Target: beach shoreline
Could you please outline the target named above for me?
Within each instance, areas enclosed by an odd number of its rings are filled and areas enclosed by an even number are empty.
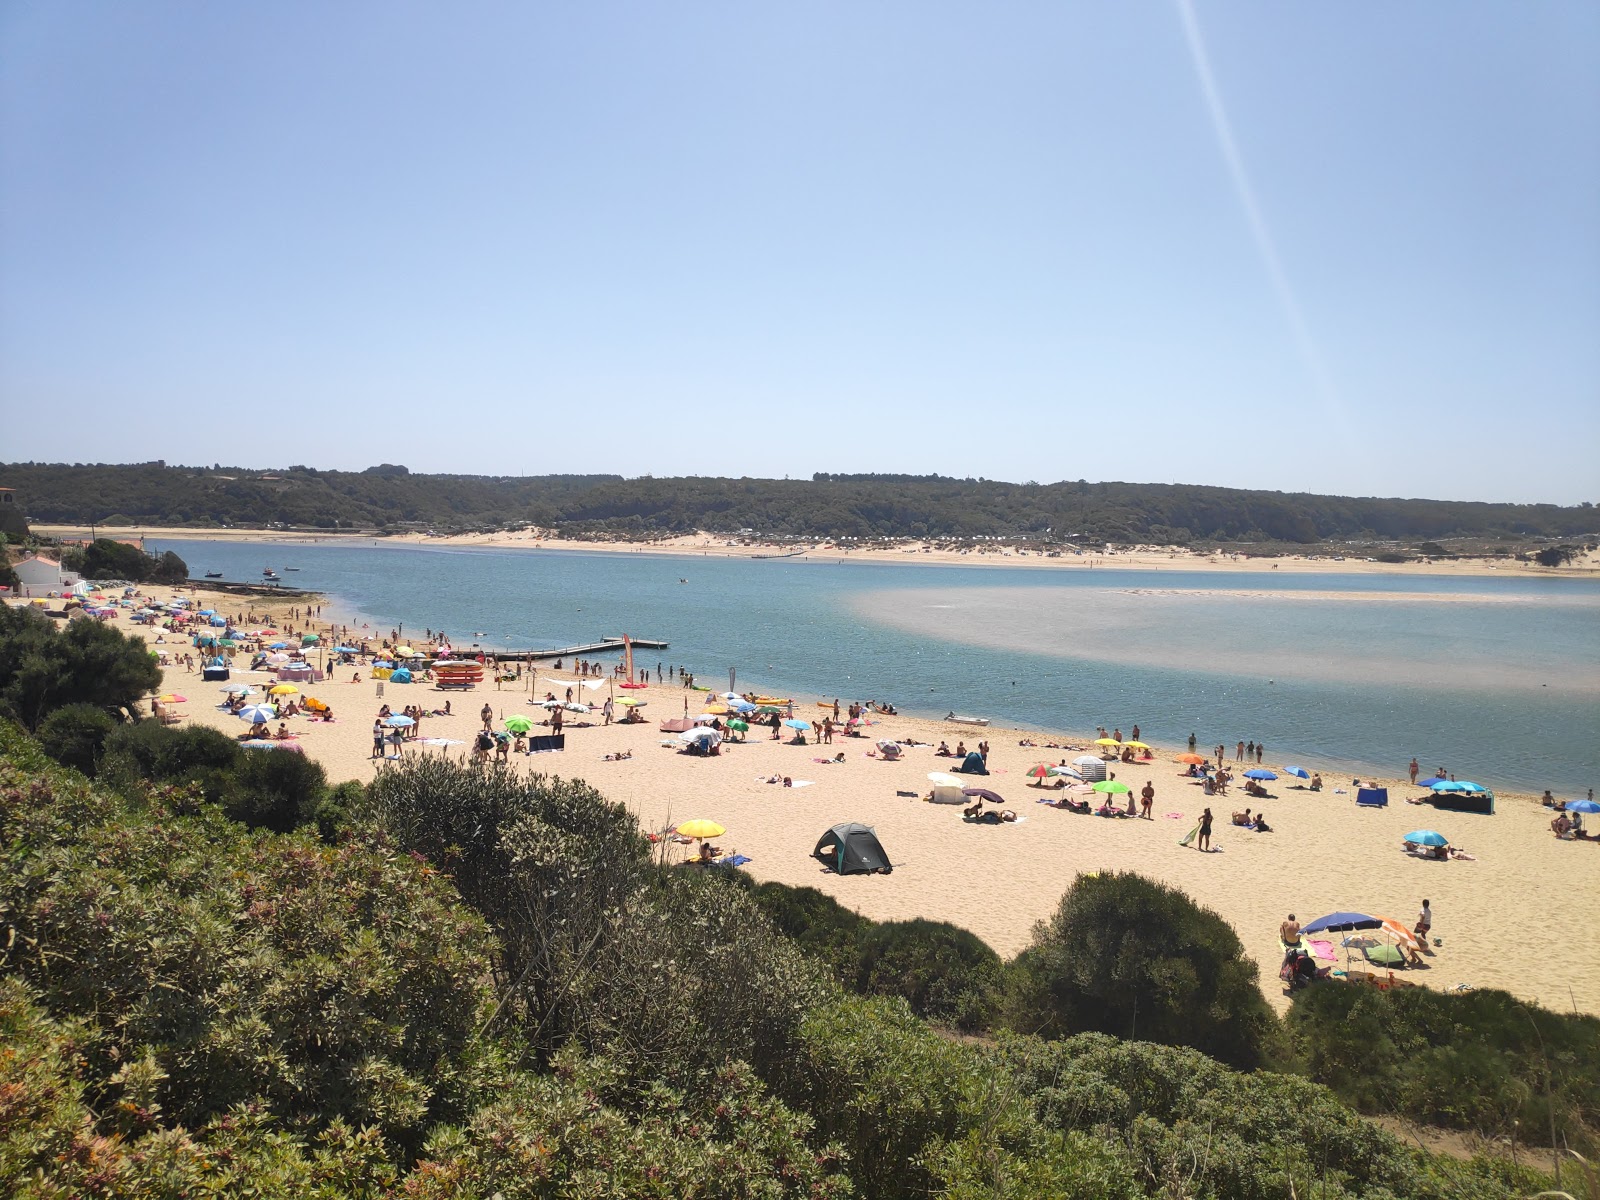
[[[581,778],[635,814],[643,830],[656,833],[692,817],[710,817],[729,829],[722,847],[750,856],[754,879],[817,888],[873,920],[943,919],[968,929],[1006,957],[1020,952],[1078,874],[1129,869],[1179,888],[1229,922],[1258,966],[1263,993],[1281,1012],[1288,1004],[1277,978],[1276,925],[1291,911],[1303,919],[1348,908],[1409,920],[1423,895],[1433,900],[1446,944],[1416,976],[1431,987],[1496,986],[1552,1007],[1600,1014],[1600,965],[1565,953],[1561,922],[1528,922],[1527,914],[1570,911],[1600,902],[1599,846],[1555,840],[1535,791],[1500,791],[1495,817],[1460,814],[1404,803],[1420,793],[1399,774],[1372,775],[1352,763],[1274,748],[1264,767],[1296,764],[1324,775],[1320,794],[1269,780],[1270,799],[1254,801],[1236,786],[1227,796],[1205,798],[1175,760],[1187,747],[1153,742],[1154,759],[1111,767],[1136,793],[1148,780],[1157,792],[1152,821],[1081,816],[1037,803],[1049,797],[1026,776],[1032,766],[1092,751],[1093,733],[960,725],[926,716],[873,716],[866,736],[801,747],[757,729],[715,758],[685,755],[657,726],[660,719],[698,713],[709,692],[691,691],[673,679],[626,692],[609,686],[590,697],[643,698],[648,721],[603,727],[598,716],[569,718],[564,752],[513,758],[509,769]],[[370,757],[370,726],[379,703],[454,706],[451,715],[426,717],[422,733],[446,744],[408,744],[405,753],[466,757],[485,702],[497,729],[513,713],[544,719],[532,699],[578,685],[572,672],[541,661],[516,681],[448,695],[427,685],[379,685],[367,669],[344,668],[303,690],[334,707],[333,725],[294,717],[287,722],[306,754],[323,765],[330,783],[372,780],[387,761]],[[964,824],[959,809],[925,803],[927,774],[956,764],[933,753],[939,742],[990,743],[989,775],[971,781],[1000,793],[1023,821],[999,827]],[[808,854],[826,827],[847,819],[874,825],[897,867],[891,876],[841,878],[821,870]],[[240,722],[214,706],[218,689],[176,663],[166,667],[163,686],[189,696],[183,721],[237,734]],[[287,621],[287,612],[324,602],[323,630],[333,603],[306,596],[247,599],[197,588],[188,595],[226,613],[271,615],[280,629],[305,630],[306,620]],[[1477,861],[1425,862],[1400,853],[1400,836],[1416,827],[1437,828]],[[1208,804],[1215,815],[1218,853],[1201,854],[1178,843]],[[1357,809],[1354,797],[1356,777],[1389,789],[1389,808]],[[1229,825],[1231,811],[1265,807],[1274,832],[1259,834]],[[877,740],[920,742],[895,763],[876,755]],[[796,715],[821,720],[820,697],[795,695]],[[233,679],[269,686],[273,677],[236,671]],[[163,648],[195,654],[186,637],[175,637]],[[1238,772],[1255,763],[1238,763],[1231,739],[1224,758]],[[155,632],[136,626],[126,631],[155,641]],[[1214,752],[1215,739],[1201,738],[1198,752]]]
[[[415,545],[492,549],[516,549],[677,557],[780,558],[822,563],[858,563],[1070,570],[1145,571],[1166,569],[1239,573],[1245,575],[1296,574],[1363,575],[1409,577],[1517,577],[1583,579],[1600,578],[1600,553],[1590,553],[1564,567],[1550,568],[1509,559],[1468,558],[1393,564],[1318,552],[1271,558],[1229,554],[1201,554],[1179,547],[1152,547],[1051,557],[1039,551],[986,548],[956,551],[917,547],[843,549],[825,542],[798,550],[782,543],[752,544],[705,532],[651,541],[620,542],[554,538],[531,532],[433,536],[417,533],[376,536],[370,534],[248,529],[192,529],[177,527],[129,526],[97,530],[101,536],[164,540],[225,541],[291,545],[323,542],[333,544]],[[35,533],[47,537],[87,537],[91,530],[78,525],[35,525]]]

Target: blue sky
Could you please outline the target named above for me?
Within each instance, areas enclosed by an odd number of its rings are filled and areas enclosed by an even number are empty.
[[[1372,5],[1117,3],[508,4],[45,4],[15,0],[0,18],[0,460],[139,461],[358,468],[385,460],[428,471],[804,476],[818,470],[1203,483],[1339,493],[1562,502],[1600,499],[1600,7],[1589,1]]]

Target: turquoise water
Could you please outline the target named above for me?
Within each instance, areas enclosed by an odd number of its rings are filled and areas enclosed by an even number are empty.
[[[887,699],[909,712],[941,715],[952,709],[1026,727],[1072,732],[1138,724],[1148,740],[1180,744],[1193,730],[1203,748],[1243,739],[1265,741],[1269,759],[1399,773],[1411,757],[1493,786],[1578,794],[1600,781],[1600,581],[1543,578],[1255,577],[1204,571],[1106,571],[979,568],[335,543],[277,545],[174,541],[157,548],[177,550],[196,573],[220,569],[228,579],[255,582],[265,566],[299,566],[284,582],[328,593],[342,615],[381,628],[446,629],[458,643],[495,648],[555,647],[622,633],[672,642],[648,663],[683,664],[711,683],[736,666],[740,686],[792,695]]]

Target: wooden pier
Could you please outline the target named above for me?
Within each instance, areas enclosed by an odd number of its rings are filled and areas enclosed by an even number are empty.
[[[529,661],[549,659],[564,659],[613,651],[620,652],[625,648],[622,637],[606,637],[596,642],[546,650],[494,650],[480,644],[476,648],[486,654],[492,654],[498,661]],[[662,650],[670,644],[664,640],[634,638],[630,640],[634,649]]]

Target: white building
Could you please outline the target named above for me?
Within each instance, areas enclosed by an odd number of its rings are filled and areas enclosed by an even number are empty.
[[[32,555],[15,564],[14,569],[21,583],[23,596],[43,597],[52,592],[63,592],[79,580],[74,572],[64,571],[58,561],[44,556]]]

